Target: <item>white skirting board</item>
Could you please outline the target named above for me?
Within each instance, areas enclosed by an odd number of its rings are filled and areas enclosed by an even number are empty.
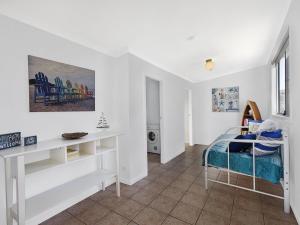
[[[163,164],[167,163],[178,156],[184,152],[185,152],[185,147],[180,148],[176,153],[172,153],[174,154],[170,157],[166,158],[163,156],[166,155],[162,153],[161,156],[161,163]]]
[[[132,185],[139,181],[140,180],[146,177],[147,177],[147,173],[144,173],[139,176],[135,177],[131,179],[126,179],[122,178],[124,179],[121,178],[121,183],[123,183],[127,185]]]
[[[298,210],[295,210],[294,204],[291,200],[290,205],[296,219],[297,223],[300,224],[300,216],[298,212],[296,211]]]

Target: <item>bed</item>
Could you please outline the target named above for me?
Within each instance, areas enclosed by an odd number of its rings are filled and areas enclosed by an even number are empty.
[[[290,212],[289,193],[289,158],[288,137],[285,131],[283,134],[283,139],[279,141],[253,140],[243,140],[235,139],[238,133],[232,133],[233,130],[240,132],[240,129],[246,127],[236,127],[228,129],[225,133],[221,135],[208,147],[204,153],[205,171],[205,179],[206,189],[208,186],[208,181],[215,182],[247,190],[274,197],[279,198],[284,200],[284,210],[287,214]],[[257,143],[276,143],[281,145],[280,149],[274,154],[266,156],[255,156],[255,150],[253,155],[249,154],[249,151],[243,152],[231,152],[227,150],[229,148],[229,144],[234,142],[251,143],[252,147]],[[284,190],[284,196],[279,196],[263,192],[256,189],[256,178],[260,178],[273,183],[281,183]],[[230,178],[229,173],[234,173],[241,174],[253,177],[253,187],[249,188],[241,187],[230,183]],[[228,178],[227,182],[218,181],[212,179],[208,179],[208,167],[211,166],[228,172]]]

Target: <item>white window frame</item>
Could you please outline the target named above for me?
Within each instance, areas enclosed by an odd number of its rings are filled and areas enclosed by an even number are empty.
[[[289,56],[289,37],[288,32],[287,34],[283,40],[277,53],[273,61],[272,62],[272,114],[275,115],[283,116],[288,117],[290,113],[289,100],[289,70],[290,64],[289,66],[290,61]],[[286,75],[285,84],[285,110],[284,112],[280,112],[280,98],[279,84],[280,80],[279,73],[280,75],[278,63],[279,64],[282,57],[285,57],[285,77]]]

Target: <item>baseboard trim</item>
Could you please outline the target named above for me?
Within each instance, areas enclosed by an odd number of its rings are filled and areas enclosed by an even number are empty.
[[[128,178],[120,178],[121,183],[123,183],[127,185],[132,185],[142,179],[146,177],[147,177],[148,174],[146,173],[144,173],[140,175],[130,179]]]
[[[146,172],[139,175],[133,178],[127,178],[121,177],[120,179],[121,183],[123,183],[127,185],[132,185],[142,179],[148,176],[147,170]],[[185,150],[184,148],[182,149],[176,153],[171,157],[170,157],[167,159],[162,160],[161,163],[164,164],[168,162],[184,152]]]
[[[293,209],[295,208],[293,203],[291,201],[290,205],[293,212],[296,220],[299,225],[300,223],[300,216],[299,216],[297,211]]]
[[[194,144],[193,146],[198,145],[202,145],[206,146],[204,145],[208,146],[214,141],[212,141],[209,143],[204,144],[206,143],[197,143],[199,142],[195,143]]]
[[[174,155],[166,159],[162,159],[164,160],[160,163],[164,164],[167,163],[178,156],[178,155],[182,154],[185,150],[183,150],[185,149],[181,150]]]

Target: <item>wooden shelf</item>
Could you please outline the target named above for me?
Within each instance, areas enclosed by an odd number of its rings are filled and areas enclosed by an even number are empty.
[[[257,120],[261,120],[261,115],[258,107],[256,103],[256,102],[248,100],[246,105],[244,109],[243,115],[241,121],[241,125],[244,126],[248,124],[245,124],[245,120],[248,119]],[[242,134],[245,130],[247,129],[242,129]],[[250,112],[251,110],[251,114]]]

